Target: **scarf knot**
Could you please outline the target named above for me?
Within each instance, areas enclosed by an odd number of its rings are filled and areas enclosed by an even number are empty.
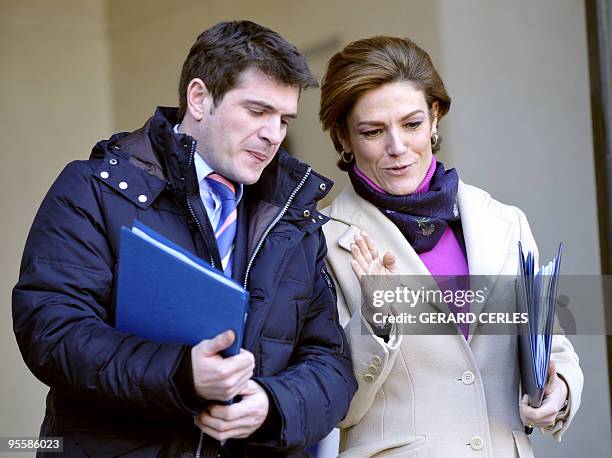
[[[396,196],[387,193],[374,184],[359,170],[355,163],[348,171],[351,182],[357,194],[374,205],[397,226],[417,253],[429,252],[440,239],[450,223],[460,219],[457,203],[458,175],[455,169],[446,170],[441,162],[437,162],[432,158],[435,164],[435,168],[428,189],[420,190],[424,186],[419,186],[418,191],[408,195]]]

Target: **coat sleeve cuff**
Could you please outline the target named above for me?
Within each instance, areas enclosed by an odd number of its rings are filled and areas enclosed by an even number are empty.
[[[583,386],[584,378],[578,362],[578,357],[575,353],[571,344],[566,337],[555,335],[553,338],[553,352],[550,357],[555,360],[556,369],[558,376],[564,380],[568,388],[568,403],[564,412],[560,412],[555,421],[554,425],[549,428],[541,428],[542,433],[552,435],[555,440],[560,442],[577,412],[579,408]]]
[[[402,339],[395,324],[392,326],[388,341],[382,339],[374,334],[368,322],[359,312],[355,312],[345,327],[345,331],[350,345],[354,374],[358,384],[358,389],[352,401],[348,414],[339,426],[345,428],[355,425],[362,419],[371,406],[378,391],[386,379],[392,368],[400,347]]]
[[[207,402],[198,396],[194,384],[191,357],[191,347],[187,347],[184,351],[178,366],[173,376],[173,380],[177,390],[179,401],[185,410],[193,416],[198,415],[206,407]]]
[[[283,425],[279,407],[276,400],[268,386],[256,377],[252,379],[261,386],[267,394],[269,402],[269,407],[267,417],[259,428],[249,437],[248,441],[256,443],[269,443],[276,437],[280,437]]]
[[[271,386],[274,385],[277,390],[283,389],[281,384],[274,384],[274,377],[255,377],[252,379],[263,388],[268,396],[269,404],[269,410],[266,419],[260,428],[247,439],[246,442],[265,447],[282,448],[286,447],[287,441],[283,434],[287,429],[285,425],[286,421],[281,412],[279,396]],[[283,393],[284,397],[291,396],[289,393]],[[294,414],[299,415],[304,413],[296,411]]]

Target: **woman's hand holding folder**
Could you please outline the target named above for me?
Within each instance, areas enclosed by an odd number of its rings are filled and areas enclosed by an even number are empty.
[[[529,406],[527,393],[524,395],[520,403],[520,414],[522,422],[526,427],[532,429],[534,426],[546,428],[553,427],[560,412],[566,405],[568,394],[568,388],[566,382],[560,377],[557,374],[554,361],[550,361],[548,369],[548,380],[544,390],[544,398],[541,406],[537,408]]]

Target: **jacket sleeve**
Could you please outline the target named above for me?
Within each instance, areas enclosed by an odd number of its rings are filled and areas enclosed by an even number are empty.
[[[339,425],[340,428],[348,428],[359,423],[370,408],[378,392],[386,380],[393,367],[399,351],[403,336],[399,333],[396,324],[392,326],[388,342],[377,336],[359,310],[356,310],[347,322],[343,323],[351,351],[353,369],[358,385],[357,391],[351,403],[349,411],[346,416]],[[343,294],[339,293],[338,306],[341,315],[348,317],[349,313]],[[371,365],[375,370],[375,375],[370,372]]]
[[[566,432],[580,405],[584,379],[583,373],[579,365],[579,358],[568,338],[560,334],[555,334],[552,339],[551,360],[555,361],[555,365],[557,373],[566,383],[568,388],[568,404],[564,412],[559,414],[553,426],[546,428],[540,428],[541,432],[545,434],[551,434],[557,441],[561,441],[562,437]],[[521,241],[526,247],[535,253],[535,264],[538,265],[538,250],[526,218],[523,212],[517,208],[521,234]],[[562,331],[555,319],[555,333]]]
[[[337,306],[341,324],[344,328],[350,346],[353,369],[358,385],[358,389],[351,403],[349,411],[346,416],[339,425],[340,428],[349,428],[359,423],[371,407],[377,395],[393,368],[399,354],[403,337],[397,326],[393,324],[387,342],[375,334],[369,324],[360,311],[360,306],[363,299],[360,284],[349,265],[350,253],[339,246],[338,238],[340,234],[346,234],[348,227],[343,225],[336,227],[339,223],[334,221],[326,224],[325,229],[330,245],[330,252],[327,258],[330,273],[338,290]]]
[[[270,399],[270,407],[278,416],[280,431],[270,435],[264,440],[258,437],[257,445],[282,450],[298,449],[311,445],[326,436],[342,419],[348,410],[351,399],[356,389],[356,383],[352,372],[349,349],[344,332],[338,321],[335,297],[335,289],[326,269],[324,259],[327,251],[323,234],[319,231],[319,239],[312,290],[311,302],[304,320],[302,331],[295,348],[290,367],[274,376],[255,378],[265,389]]]
[[[73,162],[67,166],[50,189],[35,218],[26,243],[18,282],[13,291],[12,301],[13,325],[19,348],[28,367],[43,383],[78,400],[113,410],[144,413],[149,417],[164,417],[189,413],[189,409],[180,400],[173,378],[181,357],[189,349],[179,344],[158,343],[118,332],[110,324],[115,259],[109,243],[110,237],[101,210],[101,193],[89,165],[84,162]]]

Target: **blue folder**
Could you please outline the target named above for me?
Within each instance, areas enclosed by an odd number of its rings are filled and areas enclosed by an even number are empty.
[[[193,345],[230,329],[234,331],[236,338],[232,346],[222,352],[223,356],[235,355],[240,351],[248,302],[248,292],[237,283],[189,252],[135,220],[132,230],[125,227],[121,228],[120,251],[116,297],[115,326],[117,330],[160,342],[172,342]]]
[[[527,313],[529,322],[520,324],[519,347],[522,392],[527,394],[529,405],[536,408],[541,406],[548,377],[548,368],[550,359],[558,281],[562,251],[562,244],[560,244],[555,258],[550,262],[536,271],[534,256],[531,252],[524,253],[520,240],[518,244],[519,254],[519,274],[517,294],[518,312]],[[529,427],[526,432],[531,432]]]

